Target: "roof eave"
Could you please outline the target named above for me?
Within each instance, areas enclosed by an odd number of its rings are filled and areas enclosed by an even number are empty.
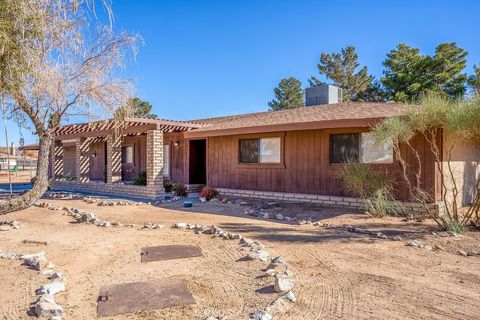
[[[373,118],[351,119],[331,120],[327,120],[307,122],[297,123],[278,124],[257,126],[251,126],[235,128],[207,130],[207,128],[200,130],[193,130],[185,132],[184,133],[185,138],[190,139],[204,138],[208,137],[230,135],[235,135],[274,132],[320,129],[345,128],[360,127],[370,127],[385,118],[383,117],[377,117]]]

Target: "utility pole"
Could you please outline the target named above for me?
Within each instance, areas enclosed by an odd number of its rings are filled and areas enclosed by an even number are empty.
[[[7,128],[6,111],[6,107],[4,99],[4,97],[0,96],[0,102],[2,109],[3,114],[5,131],[5,135],[7,155],[7,173],[9,181],[10,193],[10,198],[12,197],[13,193],[11,176],[10,167],[10,156],[8,139]]]

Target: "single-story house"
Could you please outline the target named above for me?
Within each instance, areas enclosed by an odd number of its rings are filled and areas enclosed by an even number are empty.
[[[399,200],[408,201],[408,191],[401,177],[401,169],[391,145],[377,145],[369,132],[374,124],[383,119],[404,114],[411,106],[403,104],[363,103],[337,103],[296,108],[288,110],[254,113],[187,121],[180,121],[126,118],[121,128],[116,128],[113,120],[67,125],[56,129],[51,171],[54,189],[77,191],[154,200],[164,197],[163,180],[185,183],[192,190],[197,190],[201,184],[217,188],[222,194],[246,197],[310,202],[333,206],[360,207],[362,202],[346,192],[338,173],[346,159],[353,159],[388,172],[396,182],[395,195]],[[441,182],[437,164],[423,137],[419,135],[413,139],[412,146],[419,151],[422,167],[421,186],[431,194],[433,207],[442,199]],[[475,178],[478,174],[479,153],[463,143],[454,154],[456,167],[465,178],[460,187],[462,203],[471,198],[471,177]],[[400,149],[411,168],[417,165],[414,155],[406,146]],[[133,185],[133,181],[142,172],[146,172],[146,185]],[[412,210],[422,210],[420,205],[411,204]],[[443,146],[443,133],[439,132],[439,143]],[[414,182],[414,170],[409,170],[409,174]]]

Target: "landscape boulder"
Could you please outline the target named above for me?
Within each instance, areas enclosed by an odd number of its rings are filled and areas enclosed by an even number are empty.
[[[267,312],[263,310],[256,310],[252,315],[250,319],[251,320],[271,320],[273,319],[271,315]]]
[[[55,317],[59,317],[61,318],[63,314],[63,310],[61,306],[58,304],[54,302],[43,301],[39,301],[35,306],[35,315],[38,317],[49,317],[47,318]]]
[[[274,291],[277,292],[287,292],[293,289],[294,287],[294,282],[289,276],[282,274],[276,274],[275,279]]]
[[[252,249],[249,253],[248,251],[247,258],[250,260],[255,260],[257,259],[261,261],[267,261],[269,254],[265,249],[259,248],[254,248],[256,249]]]

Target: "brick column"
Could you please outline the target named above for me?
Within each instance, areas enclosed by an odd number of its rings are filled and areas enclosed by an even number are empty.
[[[63,156],[63,146],[62,142],[58,140],[54,140],[52,144],[53,153],[52,160],[53,163],[52,168],[52,180],[59,180],[63,178],[63,171],[64,167]]]
[[[111,183],[121,181],[121,165],[122,167],[121,160],[121,137],[109,135],[106,141],[107,145],[107,162],[106,168],[107,176],[107,183]]]
[[[157,196],[159,193],[163,193],[163,132],[156,130],[147,131],[146,147],[147,172],[147,186],[153,190]]]
[[[77,181],[84,182],[88,182],[89,180],[90,165],[88,156],[88,152],[90,147],[90,139],[86,138],[76,138],[76,175]]]

